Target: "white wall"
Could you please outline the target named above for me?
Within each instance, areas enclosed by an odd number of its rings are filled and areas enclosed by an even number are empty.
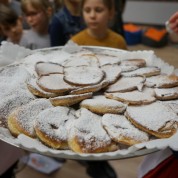
[[[178,11],[178,1],[176,2],[156,2],[150,1],[152,2],[146,1],[142,1],[144,2],[138,1],[127,1],[123,17],[124,22],[130,22],[134,23],[147,24],[164,25],[165,23],[174,12]]]

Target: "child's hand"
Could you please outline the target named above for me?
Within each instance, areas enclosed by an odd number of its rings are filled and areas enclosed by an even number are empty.
[[[169,25],[172,31],[173,31],[178,34],[178,11],[172,15],[169,20]]]

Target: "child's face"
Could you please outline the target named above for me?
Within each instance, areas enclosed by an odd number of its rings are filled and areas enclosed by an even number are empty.
[[[105,5],[102,0],[86,0],[83,7],[83,15],[85,22],[87,26],[90,30],[95,30],[99,31],[100,30],[101,32],[107,28],[108,28],[108,23],[109,21],[112,17],[112,13]]]
[[[2,32],[7,38],[11,40],[11,42],[16,43],[14,44],[18,44],[20,41],[23,31],[22,20],[19,18],[15,24],[10,25],[6,26],[8,25],[4,26],[6,25],[0,25]]]
[[[31,4],[28,4],[27,8],[27,12],[25,13],[25,17],[27,22],[31,28],[35,31],[40,34],[44,32],[43,31],[47,29],[48,25],[48,18],[47,13],[41,10],[35,9],[34,6],[33,8]]]

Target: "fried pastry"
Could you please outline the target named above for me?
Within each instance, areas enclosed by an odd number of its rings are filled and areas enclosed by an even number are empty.
[[[136,66],[140,68],[141,67],[145,67],[146,65],[146,61],[143,59],[126,59],[121,61],[121,66]]]
[[[83,93],[85,94],[72,95],[58,96],[59,97],[50,98],[50,102],[51,102],[53,106],[70,106],[76,104],[85,99],[91,98],[93,94],[94,93]]]
[[[128,77],[142,76],[149,77],[159,75],[161,71],[158,67],[152,66],[148,66],[150,67],[143,67],[130,72],[122,72],[122,75]]]
[[[141,88],[142,88],[145,81],[145,78],[140,76],[138,77],[122,77],[118,79],[118,81],[111,85],[110,84],[106,90],[106,92],[124,92],[131,91],[137,89],[141,90]]]
[[[170,137],[177,131],[178,123],[178,117],[176,113],[168,106],[164,104],[161,102],[155,102],[153,103],[148,105],[136,106],[128,106],[125,114],[128,119],[133,125],[141,130],[146,132],[156,137],[161,138],[166,138]]]
[[[16,108],[8,117],[8,127],[13,136],[17,137],[18,135],[23,133],[24,134],[30,137],[34,138],[36,137],[33,124],[37,116],[41,111],[52,107],[51,103],[46,99],[37,99],[33,101],[32,101],[29,103],[20,107]]]
[[[97,53],[95,55],[97,58],[99,62],[100,67],[101,66],[108,65],[119,65],[120,64],[120,60],[118,56],[111,55],[107,54]]]
[[[155,88],[155,95],[157,99],[162,100],[167,100],[178,99],[178,87],[173,87],[175,88]]]
[[[101,124],[101,116],[99,116],[95,114],[84,108],[77,112],[81,112],[77,115],[79,115],[78,119],[75,120],[72,126],[69,131],[69,138],[68,143],[71,150],[78,153],[97,153],[113,151],[117,150],[118,148],[117,144],[111,140],[111,139],[107,133],[104,129]]]
[[[72,90],[76,89],[76,87],[71,85],[70,85],[63,80],[64,76],[63,74],[50,74],[48,75],[44,75],[39,77],[37,81],[38,86],[45,91],[48,92],[60,94],[65,94],[63,93],[70,92]]]
[[[86,108],[87,109],[94,113],[104,115],[102,114],[111,113],[116,114],[123,113],[125,111],[126,107],[126,105],[118,101],[113,100],[111,99],[107,99],[105,96],[101,95],[99,96],[94,96],[93,98],[89,99],[87,99],[83,101],[80,103],[80,107]]]
[[[79,67],[68,67],[64,69],[64,80],[68,83],[72,85],[79,86],[85,86],[94,85],[100,83],[104,78],[104,73],[100,68],[96,67],[81,66]]]
[[[47,109],[41,112],[37,117],[34,124],[35,131],[37,136],[40,140],[42,142],[46,145],[52,148],[57,149],[69,149],[68,144],[68,130],[70,129],[70,125],[72,121],[76,119],[75,114],[74,116],[75,112],[72,108],[58,106],[53,108]]]
[[[114,64],[112,65],[107,65],[101,66],[101,68],[105,73],[105,80],[109,82],[111,85],[111,83],[115,83],[119,78],[121,74],[121,69],[119,65]]]
[[[86,53],[85,55],[84,53],[79,55],[75,56],[77,55],[72,56],[65,62],[64,66],[65,68],[70,67],[77,67],[86,66],[90,67],[88,66],[93,66],[97,67],[99,66],[97,56],[96,58],[95,54],[91,53],[93,54]]]
[[[69,94],[74,95],[82,94],[86,93],[90,93],[90,92],[94,93],[101,90],[102,89],[109,85],[109,81],[108,80],[104,80],[100,83],[95,85],[87,86],[82,87],[71,91]]]
[[[178,76],[174,75],[170,75],[162,74],[161,75],[150,77],[146,79],[145,85],[149,87],[162,88],[170,88],[178,86]]]
[[[136,90],[134,91],[127,92],[121,93],[122,92],[118,93],[120,92],[114,93],[105,93],[105,96],[110,99],[114,99],[121,102],[125,103],[129,105],[140,105],[154,103],[152,102],[156,101],[156,99],[151,93],[142,91],[142,92]]]
[[[131,146],[135,144],[144,142],[149,141],[149,137],[148,134],[138,129],[131,124],[124,115],[112,114],[105,114],[102,118],[102,124],[105,129],[110,136],[114,141],[122,144]]]
[[[42,89],[38,86],[36,82],[37,80],[36,78],[32,78],[31,80],[27,82],[27,86],[30,92],[34,95],[38,97],[47,98],[55,97],[60,95],[60,94],[49,92],[47,92]]]
[[[63,66],[62,66],[59,64],[54,63],[50,62],[37,62],[35,66],[35,71],[37,72],[38,76],[45,75],[53,73],[61,73],[62,75],[63,71]]]

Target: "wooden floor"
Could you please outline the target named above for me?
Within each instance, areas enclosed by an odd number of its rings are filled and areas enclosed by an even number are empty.
[[[78,163],[77,161],[67,160],[67,162],[63,165],[61,169],[49,175],[43,174],[38,172],[31,168],[27,166],[17,174],[16,178],[50,178],[89,178],[85,171],[86,171],[85,167]],[[138,166],[143,158],[144,157],[138,157],[140,158],[135,158],[120,160],[113,161],[109,161],[115,170],[119,178],[137,178],[137,170]]]
[[[67,160],[67,162],[63,165],[61,169],[57,171],[50,175],[48,175],[42,174],[32,169],[27,166],[24,168],[18,173],[17,174],[16,178],[50,178],[89,178],[89,176],[87,176],[85,172],[85,168],[76,161]],[[120,160],[110,161],[111,164],[114,168],[119,178],[137,178],[137,172],[139,164],[140,164],[144,157],[142,155],[142,157]],[[135,46],[131,46],[130,45],[129,50],[153,50],[158,57],[159,57],[170,64],[176,66],[174,67],[178,68],[178,45],[170,45],[163,48],[152,48],[141,45],[137,45]]]

